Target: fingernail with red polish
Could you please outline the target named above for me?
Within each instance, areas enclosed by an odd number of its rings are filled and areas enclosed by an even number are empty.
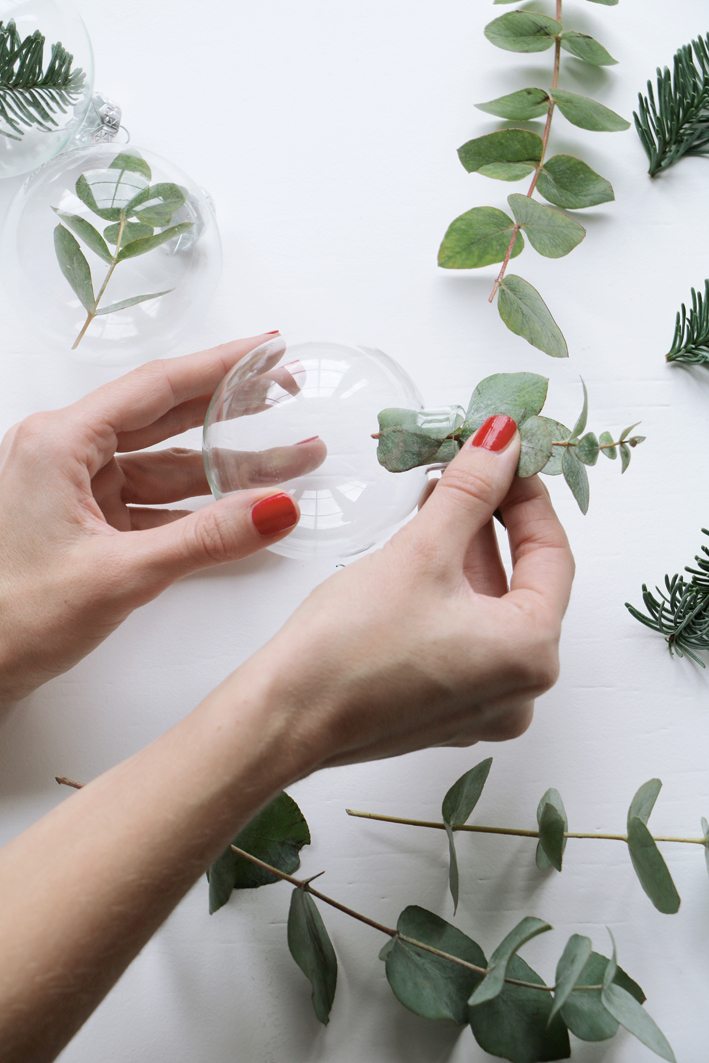
[[[252,519],[257,532],[264,537],[270,537],[294,527],[297,523],[299,518],[298,510],[292,498],[287,493],[280,493],[265,498],[255,504],[252,510]]]
[[[310,437],[297,442],[295,445],[302,445],[310,443],[318,440],[320,436],[316,436]]]
[[[477,447],[497,452],[502,451],[512,440],[517,429],[516,421],[504,414],[490,416],[477,431],[470,441],[470,446]]]
[[[280,333],[280,329],[275,329],[264,334],[267,335],[276,335]]]

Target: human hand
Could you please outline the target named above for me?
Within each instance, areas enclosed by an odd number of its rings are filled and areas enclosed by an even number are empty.
[[[251,662],[261,675],[277,675],[268,700],[282,716],[291,749],[299,751],[299,773],[337,764],[386,757],[437,744],[467,745],[479,740],[500,740],[520,735],[531,722],[534,698],[552,686],[557,677],[560,627],[570,593],[574,564],[565,534],[539,479],[515,479],[520,443],[513,421],[500,416],[486,423],[451,463],[422,511],[382,549],[334,575],[311,595],[272,642]],[[500,509],[511,548],[512,576],[508,587],[491,518]]]
[[[257,336],[183,358],[150,362],[61,410],[34,414],[10,429],[0,447],[0,700],[15,700],[77,662],[119,625],[132,610],[155,597],[173,581],[204,566],[242,558],[283,537],[298,522],[298,506],[286,495],[267,488],[238,492],[194,513],[162,508],[164,504],[209,493],[200,453],[174,448],[144,453],[140,451],[202,423],[212,392],[233,365],[265,339]],[[306,460],[308,448],[292,449],[296,460]],[[273,483],[256,472],[251,485]]]

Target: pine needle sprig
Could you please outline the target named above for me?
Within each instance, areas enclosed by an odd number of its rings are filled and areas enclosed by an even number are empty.
[[[684,302],[676,317],[675,330],[671,347],[666,356],[666,361],[688,364],[709,364],[709,279],[706,279],[703,293],[691,288],[691,307],[688,311]]]
[[[675,164],[686,155],[709,155],[709,34],[681,47],[674,55],[672,70],[657,68],[656,89],[648,80],[646,96],[639,94],[639,109],[634,114],[635,126],[649,160],[649,174],[653,176]]]
[[[66,113],[79,99],[86,83],[86,75],[82,69],[74,67],[74,58],[59,41],[52,45],[49,61],[45,69],[45,37],[39,30],[22,39],[14,21],[5,22],[0,21],[0,135],[13,140],[21,140],[29,128],[48,133],[58,126],[57,114]]]
[[[642,589],[646,615],[627,602],[626,607],[635,619],[663,636],[667,642],[670,654],[680,657],[686,656],[702,667],[704,663],[695,650],[709,650],[709,547],[702,546],[700,554],[695,557],[696,567],[687,566],[684,571],[692,578],[688,579],[683,575],[665,576],[664,590],[657,587],[654,595],[645,584]],[[701,529],[705,535],[709,535],[709,529]]]

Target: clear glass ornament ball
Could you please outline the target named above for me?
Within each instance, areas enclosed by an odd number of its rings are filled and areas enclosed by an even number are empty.
[[[165,354],[184,341],[184,335],[205,313],[221,272],[221,244],[211,199],[194,181],[166,159],[132,145],[102,144],[65,153],[28,178],[12,201],[4,229],[0,259],[0,270],[21,323],[46,347],[91,363],[110,365],[139,362]],[[90,275],[91,292],[98,301],[96,314],[90,321],[85,298],[61,267],[56,237],[60,224],[70,248],[77,244]],[[119,239],[125,251],[132,252],[112,269],[110,257],[116,254]],[[121,236],[121,209],[126,213]],[[146,238],[158,244],[146,248]],[[129,241],[142,238],[141,245]]]
[[[29,72],[31,90],[24,74],[19,73],[16,59],[12,64],[10,80],[14,74],[22,84],[3,91],[0,97],[0,178],[12,177],[31,172],[58,155],[77,134],[85,117],[93,92],[94,67],[92,48],[85,25],[69,3],[58,0],[5,0],[0,7],[0,21],[6,30],[13,21],[21,42],[38,33],[44,38],[43,47],[38,38],[28,46],[33,54],[26,57],[38,73]],[[52,52],[55,45],[60,45],[72,58],[71,68],[65,56],[60,61],[66,68],[65,74],[52,67]],[[35,86],[34,82],[48,80],[49,84]]]
[[[204,423],[204,459],[208,480],[216,498],[238,490],[280,486],[298,501],[302,515],[296,529],[270,549],[279,554],[297,559],[353,557],[382,541],[415,510],[427,477],[424,468],[393,474],[383,469],[376,457],[377,414],[386,407],[421,408],[423,402],[412,380],[397,363],[380,351],[317,341],[288,347],[280,336],[259,346],[231,370],[214,394]]]

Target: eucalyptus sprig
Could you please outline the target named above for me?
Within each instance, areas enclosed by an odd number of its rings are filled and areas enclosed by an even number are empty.
[[[290,796],[282,792],[238,836],[209,870],[210,913],[225,905],[234,891],[284,881],[293,886],[287,923],[287,940],[291,955],[310,982],[313,1007],[319,1021],[328,1024],[337,989],[338,963],[336,952],[317,905],[316,900],[389,938],[379,954],[392,992],[407,1009],[424,1018],[468,1026],[482,1050],[513,1063],[537,1063],[568,1058],[571,1054],[570,1033],[582,1041],[597,1042],[613,1038],[621,1026],[667,1063],[676,1063],[672,1047],[643,1006],[646,998],[642,989],[618,964],[614,939],[610,957],[595,951],[590,937],[574,933],[567,941],[556,965],[555,979],[547,984],[518,953],[528,941],[552,929],[549,922],[527,915],[510,930],[487,958],[480,945],[470,936],[432,912],[418,906],[406,906],[393,927],[357,911],[311,885],[322,873],[302,879],[291,874],[300,867],[300,851],[311,839],[305,817]],[[443,800],[451,813],[476,803],[490,768],[485,761],[456,782]],[[653,780],[639,791],[630,807],[633,818],[645,823],[653,806],[659,781]],[[78,789],[83,785],[60,776],[56,782]],[[708,844],[709,825],[703,820],[704,845]]]
[[[664,581],[664,590],[657,586],[654,592],[645,584],[641,587],[645,612],[626,602],[626,608],[636,620],[663,636],[671,655],[688,658],[700,666],[705,667],[704,662],[697,652],[709,650],[709,548],[702,546],[701,553],[695,556],[695,567],[687,566],[684,571],[690,576],[689,580],[684,574],[666,575]],[[701,529],[705,535],[709,535],[709,529]]]
[[[193,229],[194,222],[186,220],[173,225],[174,216],[186,206],[187,190],[174,183],[152,183],[152,171],[146,160],[135,151],[120,153],[107,168],[92,170],[80,175],[75,186],[75,197],[96,217],[107,224],[101,233],[86,217],[57,208],[53,208],[62,223],[54,230],[54,246],[60,269],[86,311],[86,319],[71,349],[76,349],[95,319],[168,294],[172,289],[133,296],[106,306],[102,303],[116,268],[126,261],[151,252],[171,241],[175,241]],[[102,282],[96,291],[90,266],[77,238],[108,267]]]
[[[595,465],[600,454],[613,461],[620,455],[621,471],[626,472],[634,448],[646,438],[632,433],[636,425],[626,427],[616,440],[607,430],[598,435],[587,431],[588,401],[585,384],[582,409],[573,427],[540,415],[547,399],[548,379],[532,373],[502,373],[485,378],[475,389],[466,410],[458,406],[429,410],[385,409],[378,414],[379,431],[372,436],[378,441],[377,457],[380,464],[390,472],[401,472],[419,466],[449,462],[464,444],[491,415],[506,414],[518,424],[521,441],[521,452],[517,471],[519,476],[527,477],[540,473],[547,475],[563,475],[582,512],[587,513],[589,502],[589,484],[586,468]]]
[[[665,358],[668,362],[682,364],[709,365],[709,278],[704,283],[704,293],[691,288],[691,306],[688,311],[684,302],[676,316],[675,329],[671,347]]]
[[[526,122],[544,117],[542,134],[519,128],[506,128],[468,141],[457,152],[466,171],[505,181],[515,181],[532,174],[527,193],[507,196],[511,215],[495,207],[476,207],[459,216],[450,224],[438,252],[438,265],[450,269],[471,269],[502,262],[488,301],[498,299],[498,313],[509,329],[552,357],[568,357],[567,342],[539,292],[524,278],[506,273],[510,262],[524,250],[524,233],[535,250],[546,257],[559,258],[569,253],[585,238],[585,227],[558,208],[576,209],[594,206],[615,199],[611,184],[574,155],[560,154],[547,158],[554,114],[557,109],[571,124],[590,131],[620,131],[629,128],[629,122],[599,102],[559,87],[562,50],[592,66],[605,66],[617,62],[602,45],[589,35],[567,27],[562,20],[562,0],[556,0],[555,18],[524,8],[497,17],[484,30],[488,40],[501,49],[528,54],[553,49],[553,67],[549,87],[526,87],[476,106],[480,109],[501,119]],[[554,206],[548,206],[533,198],[536,191]]]
[[[50,132],[58,126],[56,115],[67,112],[80,98],[86,83],[86,75],[82,69],[74,67],[74,58],[59,41],[52,45],[49,61],[45,67],[45,36],[38,30],[24,38],[20,37],[14,19],[7,22],[0,21],[0,136],[18,141],[22,140],[27,130],[32,129],[41,132]]]
[[[655,89],[649,80],[646,95],[639,94],[638,111],[634,113],[635,126],[649,160],[649,174],[653,177],[675,164],[686,156],[709,156],[709,33],[680,48],[674,55],[672,71],[667,67],[657,69]]]

